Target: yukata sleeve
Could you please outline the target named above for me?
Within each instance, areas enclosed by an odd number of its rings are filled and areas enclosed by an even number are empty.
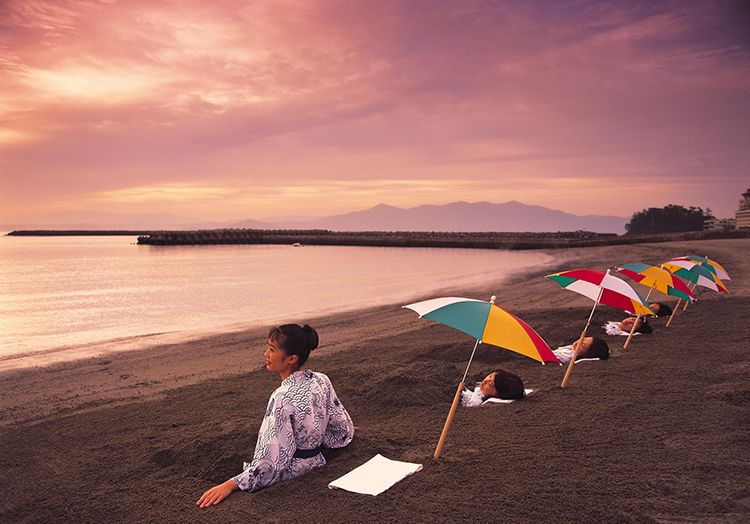
[[[257,491],[289,477],[289,471],[296,447],[292,422],[291,406],[283,401],[283,397],[273,396],[270,400],[259,434],[252,462],[244,464],[242,473],[232,478],[239,488],[246,491]]]
[[[461,405],[464,407],[473,407],[480,406],[483,401],[483,397],[480,390],[477,386],[473,391],[467,389],[463,389],[461,393]]]
[[[323,445],[328,448],[340,448],[349,444],[353,438],[354,434],[354,428],[352,420],[350,416],[338,398],[327,376],[325,378],[328,392],[326,402],[326,407],[328,414],[328,421],[323,438]]]

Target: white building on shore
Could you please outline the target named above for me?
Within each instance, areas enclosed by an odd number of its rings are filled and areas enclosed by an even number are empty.
[[[750,188],[744,193],[742,195],[743,199],[739,202],[739,208],[736,212],[736,220],[735,227],[738,229],[746,228],[750,228]]]
[[[704,231],[713,230],[724,230],[735,229],[736,225],[736,218],[729,218],[727,219],[708,219],[704,220],[704,225],[703,227]]]

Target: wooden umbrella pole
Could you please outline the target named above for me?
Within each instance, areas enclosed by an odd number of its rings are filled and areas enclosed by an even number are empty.
[[[561,388],[565,388],[571,371],[583,342],[587,330],[588,324],[583,331],[581,335],[579,340],[574,344],[574,352],[565,374],[564,378],[561,384]]]
[[[629,334],[627,339],[623,346],[623,349],[626,349],[635,331],[637,324],[638,320],[644,315],[642,314],[638,314]],[[655,281],[647,296],[645,300],[647,303],[653,291],[656,287],[656,281]]]
[[[697,281],[695,284],[694,282],[692,289],[689,288],[691,292],[695,292],[694,291],[697,286]],[[689,302],[689,300],[685,300],[685,304],[683,308],[683,311],[685,311]],[[692,283],[692,282],[693,281],[689,282]]]
[[[639,314],[636,318],[635,322],[634,322],[630,332],[626,341],[623,346],[623,349],[626,349],[636,329],[637,321],[641,318],[642,314]]]
[[[440,438],[436,449],[434,453],[434,457],[435,459],[439,458],[453,418],[462,392],[464,387],[464,382],[461,382],[458,387],[448,416],[446,421]]]
[[[451,424],[461,396],[464,387],[467,374],[480,340],[477,339],[463,377],[459,385],[454,398],[449,414],[447,418],[436,449],[434,454],[434,458],[439,458],[441,452]],[[494,301],[494,295],[493,297],[493,303]]]
[[[678,301],[673,310],[672,315],[671,314],[668,323],[667,321],[666,327],[669,327],[670,324],[679,307],[680,301],[683,299],[679,298],[678,297]]]
[[[583,343],[584,338],[591,321],[596,308],[601,298],[604,289],[600,286],[598,296],[593,306],[585,327],[578,342],[574,346],[574,352],[565,375],[561,384],[561,387],[564,388],[567,382],[576,358],[578,354]]]

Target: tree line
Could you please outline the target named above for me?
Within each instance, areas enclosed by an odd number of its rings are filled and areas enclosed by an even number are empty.
[[[692,207],[687,208],[677,205],[669,205],[663,208],[650,208],[634,213],[630,221],[625,227],[627,235],[640,235],[697,231],[703,230],[705,220],[715,218],[708,207],[705,211],[699,207]]]

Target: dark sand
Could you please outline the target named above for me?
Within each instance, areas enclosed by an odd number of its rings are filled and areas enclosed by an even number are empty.
[[[565,389],[559,387],[565,367],[541,364],[503,349],[481,345],[468,376],[476,380],[499,366],[518,373],[535,393],[514,404],[458,410],[440,460],[432,457],[454,394],[474,343],[467,335],[422,319],[398,306],[314,319],[288,319],[317,326],[323,343],[309,360],[309,368],[328,374],[359,430],[348,448],[327,452],[328,466],[254,494],[236,493],[214,508],[200,509],[194,504],[203,491],[239,472],[243,460],[249,460],[269,395],[279,383],[279,377],[260,368],[267,329],[225,334],[163,347],[104,356],[58,366],[0,374],[0,522],[374,522],[460,522],[733,523],[750,522],[750,262],[750,240],[719,240],[568,250],[552,270],[520,277],[501,287],[467,290],[465,295],[485,299],[496,293],[497,303],[531,324],[552,347],[572,342],[584,327],[592,303],[542,277],[547,273],[580,267],[600,269],[631,262],[658,263],[683,254],[707,255],[723,264],[733,279],[728,296],[699,288],[698,302],[679,312],[668,329],[664,318],[653,320],[654,334],[634,338],[627,350],[621,348],[626,337],[605,337],[601,325],[626,315],[605,305],[596,310],[589,333],[607,338],[613,355],[608,361],[577,364]],[[327,484],[379,453],[392,459],[423,463],[424,469],[376,497],[328,489]]]

